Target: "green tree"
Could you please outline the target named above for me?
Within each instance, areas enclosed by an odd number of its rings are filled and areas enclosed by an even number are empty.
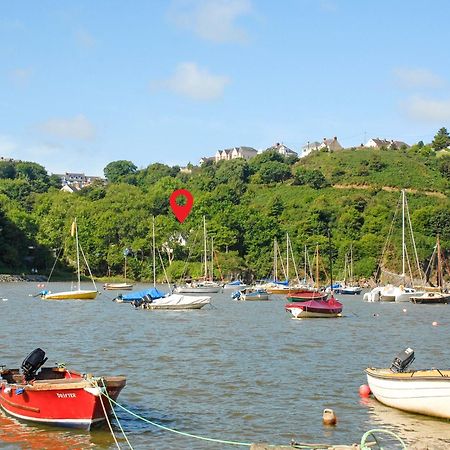
[[[16,176],[16,169],[14,163],[7,161],[1,161],[0,164],[0,179],[14,179]]]
[[[446,128],[444,127],[443,127],[439,129],[432,142],[432,146],[436,151],[441,150],[450,146],[450,135]]]
[[[294,183],[298,185],[307,185],[315,189],[320,189],[329,185],[325,177],[321,171],[317,169],[307,169],[302,167],[298,167],[295,171],[294,178]]]
[[[127,176],[136,174],[137,167],[130,161],[126,160],[119,160],[109,163],[104,169],[104,174],[106,178],[109,182],[114,183],[118,182],[124,179]]]
[[[260,179],[262,183],[266,183],[280,182],[288,179],[291,175],[290,168],[286,163],[277,161],[269,161],[262,164],[258,172]]]

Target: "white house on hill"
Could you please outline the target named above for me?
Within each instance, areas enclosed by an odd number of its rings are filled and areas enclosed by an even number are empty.
[[[311,153],[313,151],[318,150],[321,144],[321,143],[317,141],[312,141],[314,142],[309,142],[305,145],[302,148],[302,155],[301,153],[300,157],[305,157]]]
[[[318,148],[319,150],[323,149],[327,149],[329,151],[334,151],[343,149],[343,148],[336,137],[335,137],[331,139],[324,138],[322,143],[320,144]]]
[[[409,147],[409,145],[404,142],[395,140],[391,140],[376,138],[371,138],[364,146],[364,147],[373,148],[380,148],[382,147],[392,149],[399,149],[403,147]]]
[[[292,150],[282,143],[277,143],[267,149],[268,150],[275,150],[282,155],[286,157],[291,156],[298,157],[298,153]]]
[[[233,159],[242,158],[248,160],[252,158],[258,154],[257,150],[251,147],[242,146],[238,147],[234,147],[229,149],[218,150],[215,155],[215,161],[217,162],[223,160],[229,160]]]

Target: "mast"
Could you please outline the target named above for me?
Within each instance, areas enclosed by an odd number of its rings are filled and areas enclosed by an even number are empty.
[[[156,254],[155,235],[155,219],[153,215],[152,220],[152,243],[153,251],[152,255],[153,259],[153,286],[156,287]]]
[[[316,288],[319,289],[319,246],[317,243],[316,248]]]
[[[206,231],[206,219],[204,215],[203,217],[203,221],[204,241],[204,278],[205,282],[207,280],[208,272],[207,252],[207,248]]]
[[[214,238],[212,235],[211,240],[211,267],[210,278],[212,282],[214,278],[213,272],[214,268],[213,270],[214,250],[214,246],[213,248],[214,242]]]
[[[440,243],[439,234],[437,237],[436,250],[437,248],[437,284],[441,291],[442,291],[443,285],[443,277],[442,264],[440,247]]]
[[[277,263],[277,241],[275,237],[274,239],[274,281],[278,281]]]
[[[333,275],[332,256],[331,237],[331,233],[329,227],[327,231],[328,236],[329,246],[329,254],[330,274],[330,283],[331,295],[333,295]]]
[[[289,236],[287,232],[286,234],[286,279],[289,280],[289,241]]]
[[[124,273],[125,283],[127,279],[127,256],[125,252],[124,259]]]
[[[75,232],[76,246],[77,266],[78,289],[79,290],[81,289],[80,270],[80,258],[79,245],[78,234],[76,218],[74,220]]]
[[[405,254],[406,250],[405,245],[405,191],[403,188],[402,193],[402,274],[403,282],[405,282],[405,259],[406,255]]]
[[[353,254],[352,245],[351,243],[350,250],[350,283],[353,284]]]

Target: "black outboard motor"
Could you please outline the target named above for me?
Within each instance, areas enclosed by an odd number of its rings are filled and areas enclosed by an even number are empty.
[[[26,381],[33,379],[36,375],[36,373],[42,365],[49,359],[45,357],[45,353],[42,349],[38,348],[33,351],[26,357],[22,363],[21,367]]]
[[[408,347],[397,355],[393,361],[390,370],[393,372],[405,372],[412,362],[413,362],[415,358],[414,354],[414,350]]]

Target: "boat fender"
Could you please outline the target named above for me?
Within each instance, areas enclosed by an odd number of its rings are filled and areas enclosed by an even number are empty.
[[[370,396],[371,392],[371,390],[369,386],[365,384],[364,384],[359,387],[359,393],[360,397],[364,398],[368,398]]]

